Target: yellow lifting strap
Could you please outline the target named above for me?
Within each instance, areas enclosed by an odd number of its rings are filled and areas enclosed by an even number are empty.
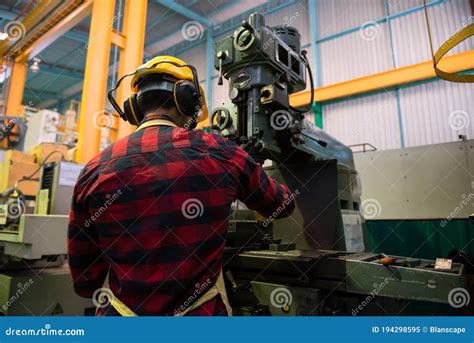
[[[426,0],[424,0],[424,9],[428,33],[431,52],[433,60],[433,66],[435,70],[436,75],[441,78],[448,81],[462,83],[474,83],[474,75],[465,75],[453,73],[446,72],[438,68],[438,64],[444,55],[452,49],[463,41],[472,36],[474,36],[474,24],[470,24],[465,27],[453,35],[439,48],[435,54],[434,54],[427,8],[426,4]]]
[[[149,120],[141,124],[141,125],[137,127],[136,131],[138,131],[145,128],[153,126],[168,126],[177,127],[177,125],[170,121],[162,119],[156,119],[152,120]]]
[[[228,300],[222,270],[221,270],[215,284],[195,302],[189,307],[182,311],[175,314],[175,316],[183,316],[211,300],[216,296],[220,295],[225,306],[227,311],[228,316],[232,316],[232,309]],[[111,304],[115,309],[121,316],[137,316],[137,314],[128,307],[122,302],[114,296],[113,296],[111,300]]]

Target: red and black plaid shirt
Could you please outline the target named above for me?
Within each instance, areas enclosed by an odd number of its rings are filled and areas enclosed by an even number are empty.
[[[288,189],[267,176],[259,165],[242,149],[230,141],[217,135],[168,126],[152,126],[138,131],[108,147],[86,165],[77,182],[74,192],[68,234],[69,263],[75,290],[81,296],[91,298],[101,288],[108,273],[110,288],[115,296],[139,315],[173,315],[192,303],[214,283],[222,267],[222,259],[232,202],[238,198],[250,208],[268,217],[279,207],[284,208],[283,217],[293,212],[294,204],[284,206],[284,201],[290,194]],[[226,315],[225,307],[218,296],[192,312],[189,315]],[[112,315],[116,313],[110,306],[101,310],[100,314]]]

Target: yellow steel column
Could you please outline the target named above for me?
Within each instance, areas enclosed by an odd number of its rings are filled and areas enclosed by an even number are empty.
[[[22,111],[22,102],[25,85],[26,81],[27,69],[27,63],[13,62],[13,65],[10,77],[8,90],[7,94],[6,107],[5,113],[9,116],[17,116],[21,115]]]
[[[98,117],[104,109],[107,84],[112,31],[113,25],[115,20],[114,15],[115,0],[98,0],[93,2],[92,13],[86,62],[82,95],[79,125],[79,132],[76,156],[76,160],[80,163],[86,163],[99,152],[100,136],[100,128],[97,122]]]
[[[125,4],[124,15],[124,22],[122,34],[126,37],[125,46],[120,53],[119,77],[131,71],[135,70],[138,66],[142,64],[143,58],[144,44],[146,24],[147,0],[127,0]],[[131,78],[125,80],[117,92],[118,103],[122,105],[123,101],[130,95],[130,82]],[[132,132],[135,128],[123,120],[120,120],[118,134],[118,138],[124,137]]]

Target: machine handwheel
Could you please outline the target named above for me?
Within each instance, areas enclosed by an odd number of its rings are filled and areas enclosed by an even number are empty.
[[[218,129],[216,130],[222,131],[227,128],[232,124],[232,121],[230,113],[228,109],[224,107],[218,107],[212,112],[210,120],[212,129]],[[216,125],[214,124],[214,120],[216,120]]]

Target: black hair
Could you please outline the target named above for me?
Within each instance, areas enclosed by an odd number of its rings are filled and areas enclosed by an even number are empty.
[[[173,96],[173,92],[166,90],[161,90],[153,89],[153,84],[159,82],[163,82],[163,77],[159,75],[150,75],[144,77],[138,81],[137,85],[138,89],[138,94],[137,101],[140,112],[144,114],[152,112],[156,112],[159,108],[166,109],[170,109],[176,107]]]

